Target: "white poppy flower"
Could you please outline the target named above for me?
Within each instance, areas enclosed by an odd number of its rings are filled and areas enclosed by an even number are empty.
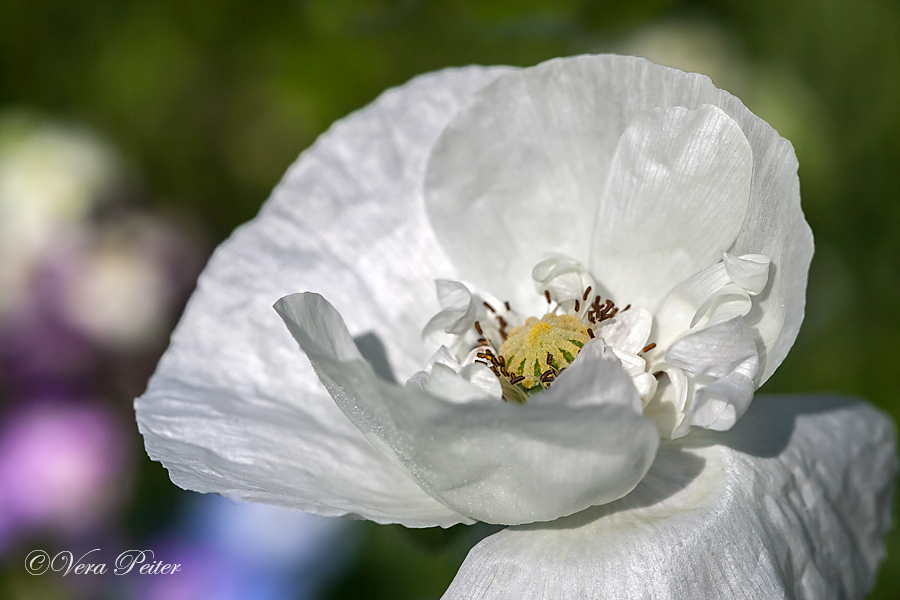
[[[330,514],[417,527],[483,521],[511,526],[474,547],[445,598],[834,598],[859,597],[870,587],[883,550],[896,467],[893,427],[883,415],[857,401],[828,397],[751,399],[785,357],[800,326],[813,239],[800,209],[796,159],[789,143],[708,79],[624,56],[589,56],[555,60],[527,70],[469,67],[418,77],[332,127],[290,170],[255,220],[238,230],[214,255],[145,394],[135,404],[149,455],[163,462],[178,486]]]

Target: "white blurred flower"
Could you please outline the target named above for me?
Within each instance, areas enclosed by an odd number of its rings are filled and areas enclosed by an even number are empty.
[[[705,77],[667,69],[633,57],[591,56],[556,60],[526,70],[467,68],[420,77],[338,124],[294,165],[257,218],[220,247],[207,268],[146,394],[135,405],[150,456],[163,462],[178,485],[332,515],[354,514],[377,521],[423,526],[485,521],[513,525],[474,548],[446,598],[699,597],[859,597],[870,585],[883,548],[896,465],[892,426],[883,416],[857,402],[831,398],[762,398],[737,425],[754,393],[785,358],[801,324],[812,238],[800,209],[796,159],[789,143]],[[266,305],[300,288],[322,292],[286,296],[275,306],[312,364],[308,368]],[[427,321],[426,334],[445,335],[448,346],[434,355],[417,333]],[[427,297],[436,278],[442,305],[437,317]],[[524,320],[551,312],[543,326]],[[520,347],[502,347],[521,333]],[[519,380],[531,367],[536,381]]]
[[[120,170],[118,159],[111,150],[94,136],[83,130],[35,120],[17,113],[8,113],[0,117],[0,258],[0,315],[21,301],[36,263],[61,234],[75,225],[103,200],[105,194],[118,181]]]
[[[793,144],[802,160],[806,185],[830,186],[837,167],[834,149],[834,123],[823,103],[801,79],[777,66],[749,59],[731,35],[713,21],[695,18],[668,20],[646,25],[614,45],[613,51],[646,58],[658,64],[709,76],[717,86],[738,96],[752,111],[774,127]]]
[[[66,262],[63,309],[69,321],[102,345],[116,349],[140,348],[159,341],[165,335],[172,306],[182,292],[184,283],[177,281],[175,270],[193,271],[199,252],[185,238],[184,233],[165,220],[141,213],[134,213],[111,222],[83,229],[78,236],[71,236],[70,243],[57,250],[60,260]]]
[[[651,24],[636,31],[617,45],[617,49],[625,54],[644,57],[658,64],[709,76],[717,86],[735,93],[744,90],[751,70],[750,65],[740,58],[739,50],[727,33],[712,22],[703,20],[675,20]]]

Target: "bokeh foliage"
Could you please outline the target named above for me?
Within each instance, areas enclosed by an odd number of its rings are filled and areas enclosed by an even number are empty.
[[[810,277],[807,321],[791,354],[763,392],[835,391],[866,397],[896,418],[900,416],[900,400],[892,378],[900,366],[898,308],[900,297],[900,6],[891,0],[634,0],[626,3],[607,0],[272,0],[254,3],[236,0],[4,0],[0,5],[0,103],[89,124],[124,151],[155,207],[189,216],[205,225],[217,241],[253,215],[293,158],[333,121],[371,101],[378,93],[424,71],[469,63],[530,65],[551,57],[613,48],[639,28],[657,21],[698,20],[719,26],[757,75],[790,101],[786,112],[758,89],[746,90],[745,102],[795,142],[800,161],[804,210],[816,236],[817,253]],[[465,553],[459,546],[472,535],[462,530],[422,532],[366,525],[359,560],[332,597],[411,598],[439,597]],[[171,494],[159,491],[165,474],[145,459],[143,479],[132,512],[140,518],[162,514],[149,508],[172,503]],[[873,598],[892,598],[900,587],[900,534],[894,532]]]

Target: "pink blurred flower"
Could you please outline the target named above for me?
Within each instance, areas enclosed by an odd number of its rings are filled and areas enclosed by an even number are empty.
[[[82,533],[99,524],[122,497],[129,486],[126,470],[127,457],[122,450],[123,434],[119,424],[111,413],[102,407],[43,402],[8,416],[0,432],[0,539],[29,531],[53,529],[65,535]]]

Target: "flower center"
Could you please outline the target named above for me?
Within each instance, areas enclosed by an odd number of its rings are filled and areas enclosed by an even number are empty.
[[[559,315],[547,313],[539,320],[535,317],[529,317],[524,325],[511,330],[507,338],[498,350],[503,359],[513,382],[519,383],[527,390],[540,386],[547,387],[559,373],[571,364],[583,346],[590,338],[587,327],[577,317],[567,314]]]
[[[523,324],[507,331],[508,321],[487,302],[482,303],[493,318],[485,322],[474,321],[474,326],[478,336],[478,345],[470,353],[470,359],[488,366],[501,383],[503,399],[525,404],[528,397],[544,390],[573,362],[585,344],[596,336],[594,330],[602,329],[605,323],[614,318],[620,311],[611,300],[602,301],[598,294],[592,294],[592,286],[588,285],[578,299],[565,299],[555,300],[549,290],[543,291],[548,304],[548,312],[539,319],[532,315]],[[521,323],[507,301],[504,305],[508,317]],[[626,311],[632,306],[628,305],[621,312]]]

